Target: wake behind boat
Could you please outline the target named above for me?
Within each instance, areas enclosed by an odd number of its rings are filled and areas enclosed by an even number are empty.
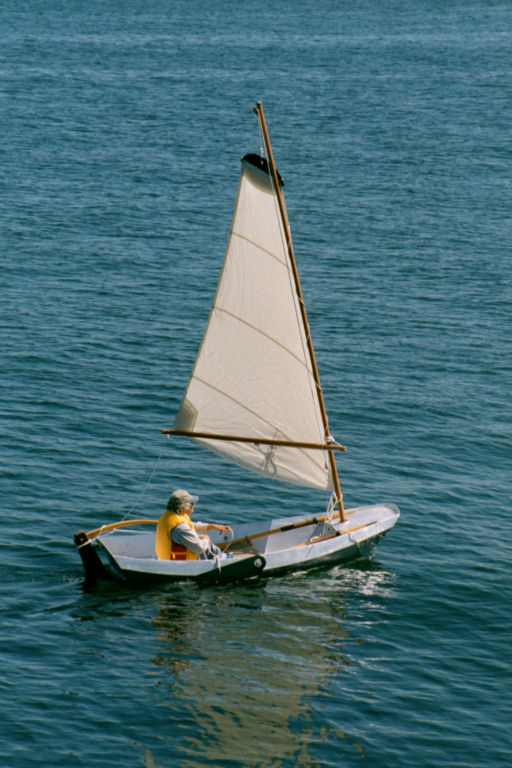
[[[190,438],[237,465],[282,482],[290,482],[332,494],[326,512],[318,516],[302,515],[234,526],[232,541],[217,537],[216,544],[232,557],[178,561],[158,558],[155,549],[155,520],[120,521],[86,533],[82,531],[74,536],[89,578],[112,576],[128,581],[145,579],[172,580],[190,579],[201,582],[226,582],[337,563],[369,554],[379,539],[395,525],[400,513],[394,505],[373,505],[348,511],[344,507],[334,452],[346,450],[331,437],[319,375],[297,269],[282,190],[282,182],[275,165],[262,106],[259,102],[255,108],[267,156],[252,154],[244,156],[231,232],[216,292],[205,333],[173,427],[162,430],[165,434]]]

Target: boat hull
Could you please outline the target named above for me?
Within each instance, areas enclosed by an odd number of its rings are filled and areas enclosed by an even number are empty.
[[[90,538],[81,531],[75,538],[89,580],[113,578],[126,583],[188,581],[207,584],[227,583],[334,565],[370,555],[378,542],[395,524],[399,516],[399,510],[392,505],[375,505],[350,510],[347,521],[326,520],[324,514],[318,518],[303,515],[235,526],[232,543],[219,539],[217,543],[232,555],[230,559],[176,561],[160,560],[155,553],[155,530],[145,531],[124,527]]]
[[[370,557],[379,540],[396,524],[400,513],[396,507],[388,505],[376,505],[348,511],[348,522],[329,522],[321,520],[303,526],[303,521],[311,518],[296,518],[291,521],[277,520],[272,529],[280,532],[270,534],[267,539],[259,542],[252,540],[264,556],[266,561],[262,576],[269,576],[291,571],[298,571],[321,567],[326,567],[356,559]]]

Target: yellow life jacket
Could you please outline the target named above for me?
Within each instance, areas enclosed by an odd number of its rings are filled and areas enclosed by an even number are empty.
[[[170,510],[166,510],[160,518],[157,524],[155,543],[155,551],[159,559],[184,560],[194,560],[199,559],[199,555],[194,552],[183,545],[173,542],[170,535],[173,528],[181,523],[185,523],[194,530],[196,529],[188,514],[179,514]]]

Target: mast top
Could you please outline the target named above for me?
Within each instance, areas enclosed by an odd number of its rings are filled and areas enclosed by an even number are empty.
[[[266,174],[271,178],[271,170],[268,162],[266,158],[254,153],[249,153],[242,157],[242,163],[249,165]],[[281,176],[277,170],[276,171],[280,186],[283,187],[284,183]]]

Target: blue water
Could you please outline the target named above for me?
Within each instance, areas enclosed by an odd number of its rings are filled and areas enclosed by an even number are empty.
[[[511,453],[511,242],[512,4],[506,0],[312,2],[163,2],[77,0],[24,3],[6,0],[0,5],[0,328],[1,498],[0,766],[7,768],[42,766],[181,768],[213,766],[420,768],[506,768],[512,762],[510,473]],[[131,513],[155,518],[172,488],[185,486],[199,495],[202,518],[228,522],[324,508],[317,493],[251,478],[194,445],[162,438],[159,429],[171,425],[208,314],[231,221],[241,154],[259,149],[253,102],[263,100],[285,194],[333,434],[350,449],[338,462],[347,506],[392,500],[403,515],[370,562],[231,588],[162,587],[130,592],[111,586],[86,589],[72,534]]]

